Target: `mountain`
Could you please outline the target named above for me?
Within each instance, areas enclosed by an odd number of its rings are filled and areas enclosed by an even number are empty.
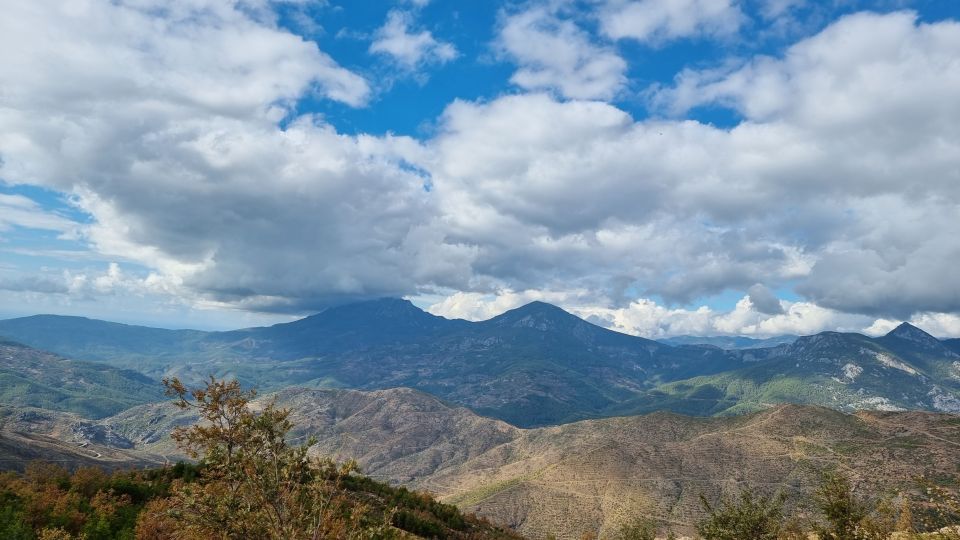
[[[885,410],[925,410],[960,413],[960,364],[954,364],[956,355],[931,336],[914,327],[901,327],[886,336],[876,339],[853,333],[824,332],[813,336],[800,337],[791,344],[745,352],[744,359],[749,362],[743,367],[711,376],[701,376],[664,385],[633,403],[624,404],[625,409],[635,411],[652,410],[656,403],[668,403],[667,408],[695,414],[729,414],[762,409],[778,403],[807,403],[848,411],[864,409]]]
[[[191,330],[170,330],[122,324],[72,316],[36,315],[17,319],[0,320],[0,335],[34,347],[69,357],[91,361],[111,362],[120,357],[130,359],[129,365],[134,368],[138,363],[153,364],[188,352],[194,343],[205,336],[206,332]]]
[[[169,458],[181,456],[157,454],[141,446],[137,448],[106,421],[88,421],[70,413],[0,406],[0,463],[5,471],[27,472],[25,481],[6,473],[0,486],[0,513],[4,518],[0,528],[2,538],[34,538],[34,534],[22,534],[22,524],[35,532],[52,526],[67,527],[78,534],[70,538],[133,538],[137,514],[144,509],[144,504],[171,495],[171,482],[197,470],[180,464],[170,468]],[[439,503],[429,495],[410,492],[407,488],[390,486],[354,472],[334,485],[327,484],[324,489],[335,488],[337,503],[348,509],[359,509],[366,515],[365,522],[377,527],[388,522],[395,528],[385,535],[368,530],[357,537],[374,538],[517,539],[519,535],[472,516],[463,515],[455,506]],[[115,505],[105,510],[98,492],[120,494],[133,498],[133,503]],[[34,460],[57,464],[66,470],[58,474],[56,469],[47,467],[39,474],[29,472],[28,465]],[[93,534],[88,524],[95,519],[110,522],[111,526],[99,526]],[[158,423],[158,419],[140,414],[139,419],[145,425]],[[182,537],[166,527],[163,534],[145,537]],[[193,486],[209,480],[191,475]],[[165,407],[181,417],[189,417],[166,403]],[[153,413],[154,407],[135,408],[141,413]],[[80,467],[106,469],[106,475]],[[123,514],[122,521],[112,514],[117,507]],[[61,508],[70,508],[67,521]],[[44,511],[33,511],[32,502]],[[144,536],[138,527],[136,537]],[[125,415],[129,422],[136,417]],[[71,478],[67,470],[75,471]]]
[[[405,299],[381,299],[335,307],[295,322],[226,332],[158,330],[76,318],[34,317],[0,322],[0,333],[72,358],[101,360],[119,368],[132,368],[155,378],[172,375],[193,383],[212,375],[238,379],[245,385],[271,392],[291,385],[371,390],[409,386],[523,428],[550,425],[586,419],[666,410],[695,415],[735,414],[763,409],[777,403],[803,403],[827,406],[841,410],[888,409],[960,410],[960,357],[949,345],[910,325],[902,326],[881,338],[831,332],[798,338],[775,346],[725,350],[711,345],[670,345],[601,328],[547,303],[533,302],[485,321],[451,320],[424,312]]]
[[[716,349],[675,347],[597,327],[549,304],[535,302],[483,322],[450,320],[423,312],[406,300],[382,299],[333,308],[295,322],[228,332],[161,331],[150,335],[150,346],[136,343],[144,329],[122,325],[108,326],[116,334],[99,342],[96,334],[71,342],[56,332],[46,319],[0,321],[0,332],[27,340],[29,344],[84,359],[92,355],[120,367],[139,366],[143,372],[155,377],[173,375],[196,382],[212,373],[219,377],[237,377],[246,385],[272,391],[292,384],[367,389],[414,387],[478,411],[523,426],[544,425],[607,415],[609,409],[662,382],[723,371],[741,363],[738,358]],[[142,357],[150,349],[158,354],[151,363]],[[84,328],[93,324],[90,320],[69,321]],[[166,351],[157,344],[170,340]]]
[[[682,335],[657,340],[658,342],[672,346],[683,345],[709,345],[724,349],[748,349],[765,348],[794,342],[799,337],[792,335],[785,335],[762,339],[751,338],[743,336],[708,336],[704,337],[700,336]]]
[[[142,448],[135,449],[132,442],[115,432],[111,426],[103,421],[91,420],[72,413],[31,407],[0,405],[0,467],[5,470],[23,471],[29,462],[36,460],[60,463],[71,468],[83,466],[94,466],[106,469],[128,469],[132,467],[160,466],[167,462],[167,458]]]
[[[40,407],[48,410],[73,412],[89,418],[100,418],[140,404],[163,399],[163,394],[158,382],[132,370],[122,370],[102,364],[72,361],[47,352],[37,350],[14,342],[0,341],[0,404],[21,407]]]
[[[427,340],[470,324],[462,320],[451,320],[430,314],[416,307],[409,300],[386,298],[378,300],[363,302],[330,308],[320,313],[289,323],[283,323],[264,328],[254,328],[229,332],[210,333],[205,338],[205,343],[220,343],[242,348],[246,351],[254,351],[256,355],[279,360],[288,360],[360,349],[366,349],[389,345],[398,346]]]
[[[291,409],[295,441],[314,435],[319,441],[312,451],[342,459],[357,457],[365,474],[377,479],[429,490],[466,511],[475,512],[536,539],[554,533],[559,538],[576,538],[589,530],[603,537],[632,516],[648,516],[682,534],[701,516],[700,494],[715,502],[720,495],[731,496],[746,486],[768,493],[783,491],[791,507],[812,495],[824,471],[840,468],[852,475],[859,490],[888,493],[916,487],[910,483],[920,475],[947,480],[956,476],[956,457],[960,444],[960,426],[955,415],[914,412],[865,412],[846,414],[822,407],[783,405],[741,416],[704,418],[661,412],[646,415],[590,420],[545,428],[523,429],[478,415],[418,391],[402,388],[370,392],[292,388],[261,398]],[[115,440],[131,442],[135,448],[113,450],[143,461],[175,454],[168,434],[174,426],[192,422],[196,418],[165,403],[140,406],[95,424]],[[49,431],[57,422],[27,419],[2,428],[0,436],[27,431],[38,437],[56,438]],[[103,448],[103,437],[89,442]]]

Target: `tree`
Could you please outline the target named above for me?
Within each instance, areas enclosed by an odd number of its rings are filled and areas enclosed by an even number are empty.
[[[846,476],[838,473],[826,473],[823,482],[815,494],[816,503],[827,522],[826,526],[817,526],[817,533],[818,537],[825,540],[860,540],[866,538],[862,525],[868,514],[866,506],[857,498],[853,492],[850,481]]]
[[[705,497],[701,496],[701,501],[708,516],[697,525],[697,531],[706,540],[740,540],[748,538],[754,540],[777,540],[783,518],[783,506],[784,498],[781,494],[770,498],[755,495],[749,489],[742,492],[738,501],[722,500],[717,507],[711,506]]]
[[[163,511],[177,523],[178,534],[191,538],[245,539],[249,538],[280,539],[355,538],[370,532],[361,525],[364,513],[362,508],[348,504],[340,483],[357,469],[355,462],[338,465],[330,460],[311,457],[307,450],[315,441],[299,446],[288,446],[286,438],[292,426],[288,410],[277,408],[272,401],[256,413],[250,409],[250,402],[257,394],[253,391],[244,391],[236,380],[227,382],[210,377],[204,388],[189,390],[176,378],[163,380],[167,394],[175,398],[178,408],[195,410],[201,418],[196,425],[176,429],[172,437],[190,457],[200,460],[201,481],[176,485],[169,509]],[[154,517],[152,527],[164,529],[163,520]]]

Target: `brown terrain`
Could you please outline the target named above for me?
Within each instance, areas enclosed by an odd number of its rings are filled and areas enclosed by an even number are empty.
[[[949,478],[960,474],[960,416],[918,412],[863,412],[850,415],[819,407],[784,405],[749,415],[717,418],[695,418],[668,413],[585,421],[548,428],[520,429],[409,389],[372,391],[289,389],[268,397],[291,409],[298,439],[315,436],[319,441],[313,451],[343,459],[356,458],[369,476],[434,492],[446,500],[538,539],[552,533],[561,538],[578,538],[583,532],[610,533],[631,516],[647,515],[679,533],[688,532],[701,514],[699,496],[732,495],[747,486],[769,493],[784,491],[791,505],[811,494],[824,470],[839,469],[849,474],[861,489],[877,494],[915,488],[916,477]],[[0,458],[13,465],[40,455],[87,464],[151,466],[177,457],[168,435],[173,426],[191,422],[193,418],[165,403],[137,407],[100,421],[85,420],[68,413],[18,409],[4,409],[0,427]]]

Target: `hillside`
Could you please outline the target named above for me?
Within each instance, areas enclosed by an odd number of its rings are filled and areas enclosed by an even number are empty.
[[[685,532],[700,515],[699,494],[714,498],[750,486],[766,491],[784,490],[791,505],[811,494],[823,471],[837,468],[851,474],[862,488],[879,493],[911,486],[914,477],[948,478],[956,474],[956,456],[960,448],[960,421],[957,416],[916,412],[863,412],[852,415],[818,407],[785,405],[738,417],[699,418],[661,412],[647,415],[584,421],[555,427],[520,429],[406,388],[364,393],[350,390],[289,389],[276,395],[279,405],[292,408],[296,442],[315,435],[319,441],[313,452],[340,458],[357,457],[365,473],[376,479],[430,490],[467,511],[473,511],[535,538],[554,532],[562,538],[576,538],[584,531],[610,532],[627,517],[640,514],[654,517],[663,525]],[[135,444],[134,451],[155,455],[173,452],[167,433],[174,427],[194,420],[169,405],[145,405],[99,422],[105,429]]]
[[[121,358],[127,359],[130,363],[127,367],[134,367],[141,362],[148,366],[168,358],[196,350],[194,344],[208,333],[194,330],[171,330],[116,323],[74,316],[37,315],[0,321],[0,336],[6,336],[37,348],[57,353],[68,357],[90,361],[111,362]]]
[[[47,529],[60,528],[74,538],[172,538],[195,539],[211,537],[190,528],[207,519],[207,512],[197,521],[169,511],[172,507],[190,515],[192,496],[197,491],[215,495],[217,502],[203,508],[210,510],[229,504],[222,488],[223,477],[211,472],[211,460],[199,465],[179,463],[172,467],[164,458],[140,449],[133,450],[131,443],[104,424],[86,422],[72,414],[36,410],[0,408],[0,462],[5,470],[27,471],[25,475],[0,474],[0,538],[51,538]],[[456,507],[438,502],[429,495],[387,485],[325,461],[314,461],[309,475],[295,475],[292,483],[311,485],[306,491],[322,504],[307,505],[312,519],[299,525],[297,531],[309,530],[325,538],[393,538],[504,539],[519,538],[513,532],[460,512]],[[262,503],[252,510],[259,519],[235,526],[231,538],[255,538],[264,534],[236,534],[237,529],[262,529],[264,514]],[[226,523],[237,523],[243,510],[233,507],[226,511]],[[283,496],[256,482],[245,487],[255,486],[266,496]],[[274,455],[290,467],[298,462],[281,451]],[[291,533],[288,527],[283,535],[271,534],[272,538],[310,537]],[[246,502],[260,496],[241,490]],[[295,509],[284,512],[283,516],[298,516]]]
[[[744,356],[748,361],[744,367],[714,375],[702,376],[663,385],[630,403],[624,404],[621,410],[632,412],[657,410],[662,408],[703,415],[737,413],[761,409],[777,403],[804,403],[825,406],[848,412],[858,410],[924,410],[960,413],[960,357],[941,342],[923,331],[905,323],[885,336],[875,339],[858,334],[828,332],[799,338],[792,343],[769,349],[756,349]]]
[[[106,469],[126,469],[132,466],[160,466],[168,462],[167,458],[143,448],[135,448],[133,443],[114,431],[110,425],[99,421],[90,420],[71,413],[24,407],[0,406],[0,470],[13,470],[22,472],[30,461],[36,460],[61,464],[71,468],[81,466],[95,466]]]
[[[69,411],[91,418],[108,416],[133,406],[162,399],[162,391],[157,382],[135,371],[119,369],[102,364],[74,361],[9,341],[0,341],[0,404],[7,405],[37,407],[57,411]]]
[[[117,367],[137,369],[153,378],[174,375],[196,383],[211,374],[223,378],[238,378],[243,384],[274,392],[290,385],[371,390],[409,386],[521,427],[553,425],[579,420],[664,410],[696,415],[733,414],[761,409],[775,403],[808,403],[849,411],[859,409],[960,410],[960,356],[951,342],[943,342],[908,324],[881,338],[826,332],[773,346],[726,350],[710,345],[668,345],[598,327],[547,303],[535,302],[482,322],[450,320],[426,313],[405,300],[383,299],[336,307],[298,321],[266,327],[224,332],[156,330],[83,319],[45,316],[0,321],[0,332],[72,358],[101,360]]]

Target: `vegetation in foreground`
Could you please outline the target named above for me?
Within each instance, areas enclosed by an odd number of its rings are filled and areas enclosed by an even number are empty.
[[[698,536],[706,540],[960,540],[960,502],[955,493],[927,482],[921,482],[920,496],[912,500],[902,493],[898,500],[881,498],[871,501],[857,494],[847,476],[830,472],[824,478],[811,503],[813,512],[808,516],[785,516],[784,511],[785,498],[780,494],[768,497],[746,490],[737,498],[712,505],[704,498],[700,498],[707,516],[697,524]],[[654,540],[658,538],[677,538],[670,532],[658,534],[654,523],[640,519],[623,526],[616,536],[621,540]]]
[[[456,507],[436,502],[430,495],[388,486],[359,475],[355,463],[339,464],[307,454],[312,441],[300,446],[288,445],[289,411],[268,405],[256,412],[249,406],[255,392],[244,392],[236,381],[226,382],[210,379],[205,388],[189,391],[175,378],[164,383],[179,407],[196,409],[202,420],[195,426],[177,429],[173,435],[181,448],[198,461],[196,465],[181,463],[164,469],[108,473],[96,468],[81,468],[71,473],[56,465],[33,463],[24,475],[0,474],[0,538],[12,540],[44,540],[137,538],[146,540],[243,539],[483,538],[510,538],[514,535],[482,520],[461,514]]]

